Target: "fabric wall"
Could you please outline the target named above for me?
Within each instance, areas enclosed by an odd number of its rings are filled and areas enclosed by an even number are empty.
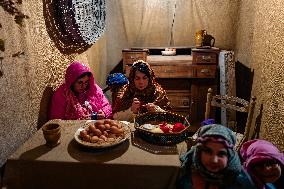
[[[283,1],[279,0],[267,1],[264,0],[250,1],[241,0],[240,9],[236,45],[236,59],[254,70],[254,74],[252,94],[256,96],[257,100],[255,116],[256,119],[261,118],[260,131],[260,137],[269,140],[279,147],[284,152],[284,115],[284,65],[284,45],[283,47],[284,39],[284,21],[284,8]],[[261,106],[262,104],[263,106],[262,114],[260,114]]]
[[[227,49],[233,49],[235,40],[236,21],[238,6],[238,1],[232,0],[154,0],[156,1],[150,0],[120,0],[118,9],[120,8],[123,18],[126,38],[129,46],[152,46],[156,47],[163,46],[194,46],[194,40],[195,32],[202,29],[207,30],[209,34],[213,35],[216,39],[216,46]]]

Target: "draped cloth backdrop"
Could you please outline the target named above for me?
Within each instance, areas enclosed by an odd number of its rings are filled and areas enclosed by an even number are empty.
[[[129,46],[187,46],[194,45],[194,38],[195,32],[201,29],[207,30],[209,34],[213,35],[216,39],[216,46],[224,48],[232,48],[234,44],[234,34],[236,22],[238,2],[231,0],[221,0],[219,1],[213,0],[144,0],[121,0],[116,3],[118,9],[115,10],[121,14],[123,22],[122,27],[124,26],[125,36]]]

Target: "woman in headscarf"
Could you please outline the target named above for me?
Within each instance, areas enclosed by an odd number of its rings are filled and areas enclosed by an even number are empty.
[[[123,86],[121,90],[118,93],[118,95],[113,105],[114,120],[115,119],[129,121],[133,121],[133,116],[139,113],[143,113],[148,111],[150,112],[163,111],[170,108],[170,103],[167,96],[165,91],[155,80],[155,76],[153,71],[148,63],[141,60],[137,60],[139,61],[134,62],[131,68],[128,79],[129,83]]]
[[[112,110],[111,106],[106,98],[103,93],[101,88],[95,83],[93,75],[90,70],[87,66],[75,60],[72,64],[70,64],[66,71],[65,77],[65,81],[55,92],[52,98],[51,105],[49,113],[49,119],[62,119],[66,120],[89,119],[99,119],[110,118],[112,115]]]
[[[198,132],[197,144],[190,149],[185,155],[181,156],[182,168],[180,179],[179,179],[177,184],[179,189],[253,189],[255,188],[248,175],[242,168],[238,154],[234,149],[234,146],[236,142],[236,138],[231,130],[221,125],[215,124],[207,125],[200,128]]]
[[[241,148],[240,153],[244,161],[243,166],[248,172],[251,176],[254,182],[258,189],[284,189],[284,177],[282,173],[284,166],[284,154],[279,151],[276,146],[269,142],[264,140],[257,139],[251,140],[244,143]]]

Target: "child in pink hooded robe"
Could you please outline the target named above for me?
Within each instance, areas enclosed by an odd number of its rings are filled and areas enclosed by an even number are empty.
[[[92,118],[95,119],[99,119],[110,118],[112,115],[112,110],[111,106],[106,98],[103,93],[102,89],[95,83],[93,75],[88,67],[79,62],[75,61],[71,64],[70,64],[66,71],[65,77],[65,81],[55,92],[52,98],[49,114],[49,119],[62,119],[67,120],[88,119]]]
[[[242,145],[240,152],[241,157],[244,161],[243,166],[248,172],[251,176],[257,188],[258,189],[284,189],[284,177],[283,173],[284,167],[284,154],[279,151],[276,146],[271,143],[267,141],[258,139],[254,139],[246,142]]]

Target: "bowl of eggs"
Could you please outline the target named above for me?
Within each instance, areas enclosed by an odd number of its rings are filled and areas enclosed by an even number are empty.
[[[90,120],[86,121],[86,123],[75,132],[74,137],[76,142],[86,147],[95,148],[105,148],[114,146],[119,144],[127,140],[130,136],[130,130],[129,126],[124,123],[117,120],[106,119],[104,120]]]

